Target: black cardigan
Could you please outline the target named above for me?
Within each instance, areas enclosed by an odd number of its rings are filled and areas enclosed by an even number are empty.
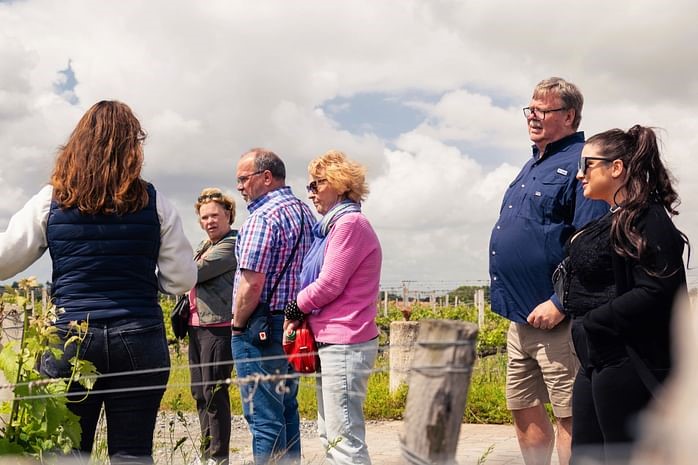
[[[676,298],[687,294],[685,270],[683,260],[684,240],[662,205],[653,202],[637,220],[637,231],[646,238],[649,259],[646,265],[658,275],[652,275],[635,260],[626,259],[614,253],[612,257],[617,293],[614,299],[588,312],[584,318],[583,324],[588,335],[590,346],[595,345],[601,354],[607,348],[620,348],[627,345],[633,348],[651,369],[669,369],[671,365],[671,346],[670,337],[673,306]]]

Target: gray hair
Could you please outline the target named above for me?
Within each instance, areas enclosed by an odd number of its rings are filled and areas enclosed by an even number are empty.
[[[584,98],[577,86],[559,77],[552,77],[543,80],[538,83],[534,89],[533,94],[533,98],[541,98],[546,96],[552,92],[560,98],[564,107],[575,111],[575,115],[572,128],[576,131],[581,123]]]
[[[271,172],[273,178],[284,181],[286,174],[285,165],[278,155],[268,149],[260,148],[253,148],[246,153],[253,153],[255,171],[261,172],[267,170]]]

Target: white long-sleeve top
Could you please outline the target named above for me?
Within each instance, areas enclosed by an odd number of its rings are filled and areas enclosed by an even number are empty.
[[[7,279],[23,271],[42,256],[48,247],[46,233],[48,218],[54,187],[47,185],[28,201],[11,219],[5,232],[0,232],[0,279]],[[156,207],[160,225],[160,246],[156,272],[160,289],[168,294],[183,294],[196,284],[197,270],[193,257],[193,251],[184,233],[180,216],[174,207],[159,191],[156,197]]]

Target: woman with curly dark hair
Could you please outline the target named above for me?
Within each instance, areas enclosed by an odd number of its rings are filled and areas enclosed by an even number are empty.
[[[654,392],[666,378],[671,368],[670,331],[673,304],[678,295],[687,293],[683,251],[689,240],[674,226],[670,215],[677,215],[678,196],[672,184],[672,177],[662,162],[654,129],[635,125],[627,131],[613,129],[596,135],[587,140],[581,156],[577,177],[582,183],[585,197],[605,201],[611,206],[608,214],[582,228],[568,242],[567,287],[561,297],[566,312],[572,317],[572,337],[581,366],[575,382],[573,398],[573,463],[590,458],[602,461],[625,463],[636,435],[636,416],[651,400]]]

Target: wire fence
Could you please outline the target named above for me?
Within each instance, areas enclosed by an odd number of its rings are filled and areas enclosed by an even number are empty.
[[[40,387],[59,382],[70,382],[70,377],[51,378],[15,383],[0,384],[0,391],[14,391],[21,387],[27,387],[30,394],[14,396],[14,400],[32,400],[56,397],[80,397],[88,395],[107,394],[156,390],[163,390],[167,388],[184,388],[228,385],[245,386],[243,385],[257,386],[263,383],[276,384],[277,392],[287,389],[285,385],[286,381],[304,378],[319,378],[323,376],[321,372],[309,373],[299,373],[290,368],[288,373],[255,373],[242,377],[233,376],[222,379],[183,383],[152,384],[134,387],[113,388],[109,389],[73,390],[66,392],[32,394],[31,391]],[[194,364],[185,363],[156,368],[81,376],[82,380],[96,381],[108,379],[129,377],[180,370],[189,370],[193,368],[204,368],[223,364],[240,365],[247,363],[260,363],[282,359],[286,360],[288,355],[253,357],[222,362],[213,362]],[[421,365],[407,368],[380,366],[367,370],[352,370],[353,374],[371,374],[391,371],[396,374],[408,374],[414,370],[434,376],[445,375],[449,373],[470,371],[469,367],[456,367],[445,365]],[[447,348],[473,345],[474,341],[441,341],[426,343],[416,342],[408,344],[395,344],[378,348],[378,355],[389,354],[390,350],[411,349],[420,346]],[[319,356],[319,352],[312,352],[307,355]],[[351,393],[350,394],[363,395],[363,393]]]

